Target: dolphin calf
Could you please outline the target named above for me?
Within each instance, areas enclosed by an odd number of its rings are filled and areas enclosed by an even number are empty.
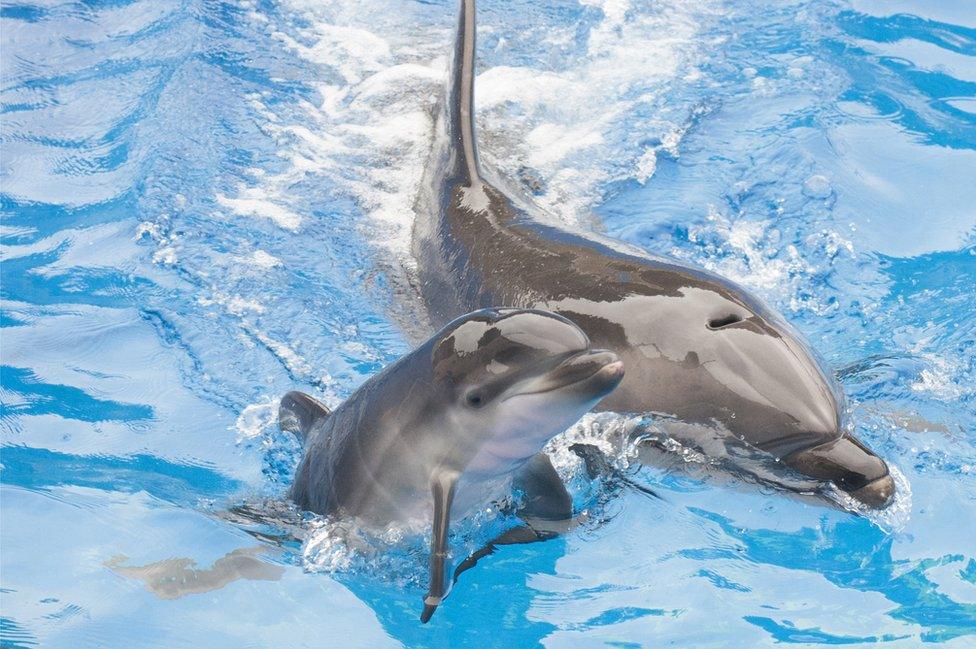
[[[350,519],[364,530],[383,531],[392,523],[411,530],[432,529],[429,584],[421,620],[427,622],[452,585],[448,543],[449,523],[511,493],[513,482],[526,491],[524,500],[530,511],[518,512],[524,519],[558,520],[571,518],[571,501],[553,467],[540,451],[549,439],[569,427],[620,383],[625,370],[614,352],[591,349],[587,335],[564,317],[536,310],[485,309],[457,318],[424,343],[367,381],[333,412],[302,392],[290,392],[280,401],[279,425],[304,439],[304,451],[290,495],[303,510]]]
[[[746,451],[773,458],[790,471],[824,485],[831,482],[867,506],[882,508],[892,500],[895,486],[886,463],[844,429],[841,395],[797,332],[753,294],[718,275],[605,238],[560,226],[518,191],[503,190],[504,183],[479,161],[473,117],[475,49],[475,0],[462,0],[452,65],[418,202],[413,241],[421,295],[435,326],[472,309],[494,304],[550,310],[576,322],[596,345],[616,351],[627,367],[627,375],[618,389],[600,404],[600,408],[621,412],[656,413],[681,424],[668,429],[672,436],[710,456],[740,456]]]

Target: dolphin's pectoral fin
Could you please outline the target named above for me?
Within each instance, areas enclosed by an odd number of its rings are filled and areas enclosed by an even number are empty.
[[[430,574],[428,591],[424,599],[424,607],[420,617],[422,623],[428,622],[436,609],[446,596],[453,582],[448,579],[448,536],[450,521],[450,511],[459,473],[452,471],[439,471],[432,477],[431,486],[434,505],[430,560]]]
[[[583,463],[587,474],[590,479],[595,479],[608,476],[615,473],[615,468],[611,465],[606,456],[601,450],[592,444],[574,443],[568,449],[578,456]]]
[[[522,505],[515,512],[526,523],[507,530],[460,563],[454,573],[454,582],[464,572],[476,566],[480,560],[494,553],[498,546],[532,543],[551,539],[571,529],[578,521],[574,518],[572,499],[558,473],[545,453],[537,453],[513,478],[513,489],[523,493]]]
[[[291,391],[282,398],[279,407],[279,426],[281,430],[293,433],[303,442],[316,423],[329,416],[331,412],[327,407],[310,395],[297,391]]]
[[[528,525],[521,525],[506,531],[484,546],[470,555],[462,562],[458,566],[454,573],[453,580],[455,584],[462,573],[476,566],[480,560],[493,554],[498,546],[505,545],[527,544],[551,539],[559,535],[558,531],[538,530]],[[575,518],[563,522],[565,528],[575,523]]]
[[[522,506],[516,511],[520,517],[530,523],[535,520],[550,521],[565,521],[573,518],[573,506],[572,499],[559,475],[545,453],[537,453],[513,478],[513,489],[521,491],[523,495]]]
[[[583,461],[588,475],[591,479],[604,478],[609,480],[609,495],[614,496],[625,486],[633,489],[639,493],[658,500],[665,500],[653,490],[637,483],[612,464],[604,453],[594,445],[577,443],[570,446],[570,450],[574,452]]]

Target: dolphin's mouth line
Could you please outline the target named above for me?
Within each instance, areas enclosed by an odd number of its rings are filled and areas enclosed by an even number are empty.
[[[605,371],[609,368],[614,368],[609,374],[614,375],[623,371],[623,363],[619,359],[604,350],[594,350],[588,349],[572,355],[544,374],[529,381],[530,384],[542,384],[532,389],[515,392],[506,396],[505,401],[514,397],[549,393],[584,382]],[[600,357],[606,357],[603,363]]]

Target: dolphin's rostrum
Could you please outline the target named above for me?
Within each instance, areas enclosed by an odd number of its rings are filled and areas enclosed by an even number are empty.
[[[780,317],[745,289],[715,274],[588,233],[577,232],[556,224],[518,192],[502,190],[502,182],[479,162],[473,119],[475,39],[475,1],[462,0],[452,67],[417,208],[413,242],[423,299],[435,326],[470,310],[496,304],[551,310],[576,322],[596,345],[616,351],[628,369],[622,386],[600,404],[600,408],[624,412],[658,413],[683,423],[673,434],[710,455],[741,454],[743,449],[770,454],[789,468],[825,484],[829,480],[864,504],[881,508],[891,501],[895,485],[884,462],[843,429],[841,395],[799,335]]]

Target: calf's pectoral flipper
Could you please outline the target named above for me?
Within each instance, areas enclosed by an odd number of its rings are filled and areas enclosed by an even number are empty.
[[[524,523],[506,531],[469,556],[459,564],[454,574],[454,582],[464,572],[474,567],[482,559],[494,553],[497,546],[523,544],[547,540],[569,531],[579,521],[574,517],[572,498],[546,453],[538,453],[515,475],[512,485],[513,490],[522,493],[522,501],[516,512]]]
[[[434,509],[431,541],[429,585],[424,601],[424,607],[420,617],[422,623],[426,623],[446,596],[453,582],[448,579],[448,537],[450,522],[450,511],[459,474],[455,471],[439,470],[432,476],[431,483]]]
[[[538,453],[526,463],[513,479],[513,490],[521,492],[522,502],[517,512],[519,516],[541,539],[565,532],[573,519],[573,500],[546,453]],[[516,543],[525,542],[524,535],[518,535]],[[495,543],[504,545],[503,536]]]
[[[496,545],[527,543],[550,538],[566,530],[573,523],[572,499],[545,453],[539,453],[524,466],[513,480],[513,488],[523,493],[523,504],[517,512],[526,524],[507,531],[464,561],[449,580],[447,539],[450,521],[449,514],[459,473],[451,471],[438,472],[433,478],[431,484],[434,506],[434,512],[431,545],[429,587],[420,621],[427,623],[459,574],[475,565],[479,559],[492,553]]]
[[[615,497],[623,487],[629,487],[635,492],[659,500],[664,500],[661,496],[653,490],[636,482],[619,469],[614,466],[606,455],[597,447],[591,444],[577,443],[570,446],[570,450],[582,460],[587,473],[591,479],[604,478],[609,480],[609,487],[606,494],[607,498]]]
[[[280,429],[294,434],[303,442],[311,429],[320,421],[330,416],[331,412],[327,407],[310,395],[297,391],[290,391],[281,399],[278,417]]]

